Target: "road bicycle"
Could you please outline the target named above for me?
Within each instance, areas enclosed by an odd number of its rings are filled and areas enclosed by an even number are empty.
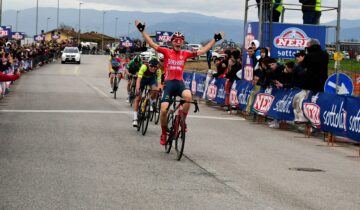
[[[118,89],[119,84],[122,76],[122,74],[117,72],[116,70],[115,73],[111,73],[114,75],[113,87],[112,88],[114,96],[114,99],[116,99],[116,93]],[[120,75],[120,77],[117,76]]]
[[[153,121],[155,125],[157,125],[159,121],[160,117],[161,105],[161,89],[157,94],[155,102],[153,105],[153,112],[152,110],[150,121]]]
[[[129,77],[130,83],[129,101],[131,108],[133,104],[136,97],[136,84],[137,76],[135,75],[131,75],[130,73]]]
[[[168,109],[167,107],[168,113],[167,118],[168,122],[167,137],[165,148],[166,153],[170,153],[172,146],[173,141],[175,144],[176,158],[179,162],[183,154],[185,144],[186,134],[186,120],[183,113],[183,104],[188,103],[194,104],[195,105],[195,109],[194,113],[200,111],[199,109],[197,100],[194,100],[190,102],[186,102],[184,99],[176,100],[176,96],[175,98],[174,96],[170,103]]]
[[[152,112],[150,106],[152,106],[152,104],[150,102],[150,97],[151,93],[155,92],[159,92],[160,91],[150,89],[149,86],[146,86],[144,90],[143,90],[141,94],[141,98],[138,110],[138,124],[137,129],[139,132],[141,128],[142,135],[145,135],[147,131],[150,118],[151,118]]]

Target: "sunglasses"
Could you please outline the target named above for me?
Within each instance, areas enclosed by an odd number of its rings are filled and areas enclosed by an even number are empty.
[[[152,68],[158,68],[158,66],[156,65],[148,65]]]

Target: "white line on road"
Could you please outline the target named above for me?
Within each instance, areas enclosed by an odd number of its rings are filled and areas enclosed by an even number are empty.
[[[133,114],[133,111],[117,111],[97,110],[0,110],[0,113],[67,113],[86,114]],[[221,120],[238,121],[242,121],[246,119],[239,117],[225,117],[205,116],[198,116],[190,115],[187,117],[191,118],[200,119],[206,119]]]

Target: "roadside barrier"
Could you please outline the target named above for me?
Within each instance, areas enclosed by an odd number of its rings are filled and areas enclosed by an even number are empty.
[[[307,127],[311,126],[329,134],[329,135],[345,137],[355,141],[360,142],[360,98],[351,96],[347,96],[325,93],[314,93],[310,91],[296,88],[292,89],[262,88],[252,85],[249,81],[237,80],[232,84],[229,99],[229,104],[233,107],[239,110],[247,113],[251,113],[280,121],[300,123],[306,124]],[[184,72],[184,79],[186,86],[191,90],[193,95],[220,105],[225,105],[226,94],[225,87],[227,79],[211,79],[207,85],[206,83],[208,75],[203,73],[191,72]],[[309,131],[305,130],[308,136]]]

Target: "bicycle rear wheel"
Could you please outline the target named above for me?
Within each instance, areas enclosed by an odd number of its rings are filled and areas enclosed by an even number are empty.
[[[130,106],[132,107],[135,97],[136,97],[135,90],[136,87],[131,84],[130,90],[129,97]]]
[[[176,116],[178,117],[178,121],[176,122],[177,126],[177,133],[175,136],[175,148],[177,155],[177,160],[179,161],[181,158],[183,154],[185,143],[186,134],[185,129],[185,122],[183,116]]]
[[[113,89],[114,99],[116,99],[116,95],[118,82],[117,79],[118,81],[117,75],[115,75],[113,85]]]
[[[140,131],[143,121],[144,113],[143,113],[141,108],[143,103],[144,103],[144,99],[142,98],[139,105],[138,112],[138,122],[137,131]]]
[[[156,101],[155,105],[156,109],[154,109],[154,119],[155,117],[154,122],[156,124],[158,124],[160,116],[161,108],[161,99],[158,97],[156,100]]]
[[[150,116],[151,112],[150,111],[150,102],[147,98],[144,102],[145,104],[143,116],[142,129],[142,135],[145,135],[148,127]]]
[[[171,112],[169,112],[167,117],[168,123],[168,128],[170,128],[170,130],[167,136],[167,140],[165,146],[165,151],[166,153],[170,153],[171,149],[174,136],[173,131],[174,114]]]

